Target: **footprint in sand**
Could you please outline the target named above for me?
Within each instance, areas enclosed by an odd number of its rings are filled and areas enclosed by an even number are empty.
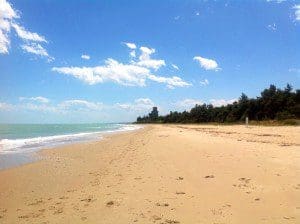
[[[163,219],[162,218],[156,215],[153,215],[152,218],[155,222],[156,221]]]
[[[92,181],[90,181],[91,186],[95,187],[93,186],[99,186],[101,183],[99,179],[97,178]]]
[[[214,175],[208,175],[203,178],[214,178]]]
[[[180,192],[176,192],[176,194],[181,195],[185,194],[185,192],[178,191]]]
[[[179,221],[170,219],[167,219],[166,218],[165,223],[170,224],[176,224],[181,223]]]
[[[183,180],[184,178],[179,176],[176,180]]]
[[[31,206],[37,205],[43,203],[43,200],[41,199],[37,199],[33,202],[26,205]]]
[[[106,206],[109,207],[113,206],[115,203],[114,201],[110,201],[106,203]]]
[[[65,200],[63,199],[68,199],[70,197],[64,196],[63,196],[58,199]]]
[[[295,219],[295,217],[291,217],[285,216],[282,218],[287,219],[289,220],[290,219]]]
[[[3,214],[0,215],[0,219],[4,217],[4,213],[8,212],[7,211],[7,209],[4,209],[0,210],[0,212]]]
[[[59,208],[57,209],[52,213],[55,215],[57,215],[63,213],[63,208]]]
[[[92,198],[94,197],[93,196],[90,196],[88,197],[80,200],[83,202],[87,202],[89,203],[95,201],[97,200]]]
[[[239,178],[239,181],[246,182],[244,183],[249,183],[251,179],[249,178]]]
[[[20,219],[28,219],[29,217],[29,215],[22,215],[17,217]]]
[[[234,187],[237,187],[241,189],[247,190],[246,193],[249,194],[252,192],[250,191],[251,189],[254,190],[255,188],[255,186],[249,182],[252,180],[250,178],[246,178],[242,177],[242,178],[237,179],[241,182],[238,184],[233,184]]]
[[[156,206],[166,207],[170,205],[167,203],[158,203],[157,201]]]

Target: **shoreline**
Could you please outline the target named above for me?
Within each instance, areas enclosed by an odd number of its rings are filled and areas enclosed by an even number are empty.
[[[3,170],[24,165],[41,160],[41,152],[45,150],[57,149],[66,146],[70,146],[78,144],[82,144],[92,142],[98,142],[107,136],[126,132],[135,131],[139,129],[143,128],[143,126],[139,124],[127,124],[130,126],[136,126],[132,129],[120,129],[103,131],[92,133],[85,133],[90,134],[95,136],[93,138],[77,140],[75,139],[72,141],[60,143],[52,143],[48,145],[43,146],[39,146],[28,151],[21,152],[17,152],[5,153],[0,154],[0,171]],[[45,136],[46,138],[51,137],[59,137],[57,136]],[[64,135],[58,135],[61,136],[68,136],[71,134],[66,134]],[[78,135],[76,132],[72,135]],[[24,138],[20,140],[25,140]]]
[[[131,132],[119,133],[107,136],[100,141],[75,144],[43,150],[39,152],[45,158],[36,162],[0,171],[0,223],[109,223],[113,224],[124,223],[244,223],[298,223],[300,219],[300,182],[300,156],[299,127],[255,127],[247,128],[241,126],[179,125],[146,125],[141,129]]]

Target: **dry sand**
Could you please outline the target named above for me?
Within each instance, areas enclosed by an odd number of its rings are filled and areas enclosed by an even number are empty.
[[[44,158],[40,161],[18,167],[0,171],[0,223],[103,223],[107,224],[130,223],[246,223],[300,223],[300,127],[264,127],[181,125],[150,125],[139,131],[108,136],[101,141],[73,145],[42,151]]]

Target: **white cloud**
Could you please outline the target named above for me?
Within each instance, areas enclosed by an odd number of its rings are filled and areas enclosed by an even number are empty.
[[[10,43],[10,41],[8,37],[7,36],[7,31],[3,29],[0,28],[0,53],[3,54],[7,54],[9,51],[8,50]]]
[[[277,27],[275,23],[271,24],[270,24],[266,27],[271,31],[276,31],[277,29]]]
[[[200,85],[205,86],[209,84],[209,81],[206,79],[202,80],[204,81],[200,81]]]
[[[287,71],[292,72],[300,73],[300,68],[291,68]]]
[[[25,40],[28,41],[43,42],[47,42],[45,38],[36,33],[28,31],[23,27],[18,25],[19,24],[13,23],[11,25],[15,30],[17,34],[20,38]]]
[[[173,64],[170,65],[174,68],[174,69],[179,70],[179,67],[177,65]]]
[[[130,56],[135,58],[136,57],[136,53],[134,49],[133,51],[130,52]]]
[[[9,2],[5,0],[0,0],[0,54],[8,54],[10,45],[10,32],[12,27],[20,39],[25,42],[21,47],[26,52],[45,57],[47,57],[49,62],[55,58],[50,57],[45,49],[38,43],[43,42],[47,43],[47,40],[42,36],[34,32],[30,32],[16,22],[17,19],[21,19],[17,12],[13,8]]]
[[[61,68],[55,67],[51,69],[57,72],[63,74],[71,75],[91,85],[108,81],[112,81],[119,84],[123,85],[132,86],[145,86],[145,80],[147,76],[150,72],[149,69],[140,66],[129,64],[123,64],[113,59],[108,59],[105,61],[105,65],[101,66],[91,67],[59,67]]]
[[[126,42],[128,43],[126,43],[125,41],[125,45],[129,48],[133,50],[137,48],[135,44],[133,43]]]
[[[300,4],[296,5],[292,8],[295,9],[295,19],[298,21],[300,21]]]
[[[49,55],[48,53],[40,44],[36,43],[28,43],[30,44],[25,44],[21,45],[21,48],[25,51],[29,53],[30,53],[43,57],[45,57],[50,61],[54,60],[54,58],[50,56]]]
[[[142,46],[141,48],[140,46],[140,51],[142,52],[140,57],[139,58],[142,62],[142,60],[146,60],[150,59],[150,55],[154,53],[155,53],[155,49],[154,48],[150,48]]]
[[[153,59],[151,58],[151,54],[155,53],[156,50],[154,48],[150,48],[143,46],[139,48],[139,49],[141,53],[138,59],[140,60],[136,61],[132,61],[132,64],[136,64],[136,65],[152,69],[157,70],[161,67],[164,66],[165,66],[165,61],[160,59]],[[130,56],[133,58],[137,57],[136,56],[136,52],[137,51],[133,50],[137,48],[135,44],[133,43],[125,43],[132,51],[130,52]]]
[[[137,62],[136,65],[144,67],[151,68],[155,70],[158,70],[161,66],[165,66],[165,64],[164,60],[159,60],[151,59],[147,59],[149,60],[145,60],[139,61]]]
[[[147,98],[138,98],[132,103],[117,103],[116,106],[118,108],[126,110],[135,111],[146,111],[150,110],[153,106],[155,106],[154,102],[151,99]]]
[[[183,100],[178,101],[174,104],[180,111],[180,109],[189,110],[195,106],[196,105],[200,105],[204,103],[200,100],[196,99],[185,99]]]
[[[106,105],[101,102],[97,102],[89,101],[81,99],[75,99],[65,100],[55,104],[51,103],[48,98],[48,103],[43,103],[37,100],[44,97],[20,97],[20,103],[16,104],[9,104],[4,102],[0,102],[0,111],[36,111],[46,113],[65,114],[86,113],[86,112],[91,113],[107,112],[111,113],[112,110],[123,110],[123,113],[130,113],[132,112],[137,113],[133,116],[133,120],[134,118],[142,113],[148,112],[155,104],[151,99],[147,98],[140,98],[136,99],[132,102],[128,103],[118,103],[109,105]]]
[[[13,105],[12,104],[2,103],[0,101],[0,111],[14,110],[29,111],[39,111],[44,112],[59,113],[80,112],[99,111],[103,110],[104,106],[103,103],[98,102],[94,102],[78,99],[66,100],[56,104],[50,104],[50,100],[48,98],[42,97],[38,96],[40,97],[18,97],[21,102],[21,103]]]
[[[57,72],[63,74],[71,75],[91,85],[108,81],[112,81],[119,84],[127,86],[145,86],[146,78],[160,83],[165,83],[171,88],[176,86],[180,87],[192,85],[182,80],[180,77],[173,76],[172,78],[151,75],[149,69],[144,67],[131,64],[123,64],[113,59],[107,59],[104,66],[88,67],[55,67],[51,69]]]
[[[154,106],[154,104],[152,100],[148,98],[139,98],[135,100],[135,103],[138,104],[147,105]]]
[[[134,63],[140,66],[150,68],[156,70],[158,70],[160,67],[165,66],[165,61],[160,59],[159,60],[155,59],[153,59],[149,56],[154,53],[155,53],[155,49],[154,48],[150,48],[142,46],[143,47],[140,47],[141,54],[139,57],[139,61]]]
[[[33,101],[41,103],[49,103],[50,101],[48,98],[40,96],[36,96],[38,97],[19,97],[19,100],[22,101]]]
[[[0,111],[9,111],[13,109],[15,107],[12,105],[4,102],[0,102]]]
[[[228,99],[230,100],[222,99],[213,99],[209,100],[209,101],[212,105],[216,107],[223,106],[234,103],[235,102],[239,100],[237,99]]]
[[[0,111],[31,111],[50,112],[58,112],[58,108],[55,106],[48,104],[50,101],[50,100],[44,97],[39,97],[19,97],[19,101],[20,99],[21,103],[17,104],[1,103],[0,101]]]
[[[156,50],[154,48],[150,48],[143,46],[142,45],[139,49],[141,53],[140,52],[139,60],[137,61],[132,61],[132,64],[135,64],[140,66],[145,67],[156,70],[163,66],[165,66],[165,61],[160,59],[153,59],[151,58],[151,54],[155,53]],[[137,48],[136,44],[132,43],[124,43],[128,46],[127,47],[131,49],[130,53],[129,55],[133,58],[137,57],[136,56],[136,52],[135,49]]]
[[[158,106],[159,110],[162,114],[167,113],[172,108],[165,109],[159,106],[149,98],[138,98],[131,102],[108,104],[103,104],[102,102],[90,101],[83,99],[71,99],[55,103],[55,100],[50,100],[46,98],[49,103],[43,103],[38,100],[44,97],[24,97],[18,104],[11,104],[3,102],[0,102],[0,111],[8,113],[17,111],[20,112],[39,112],[35,115],[39,116],[41,112],[49,116],[56,115],[67,116],[63,118],[73,118],[78,120],[72,120],[77,122],[88,121],[95,122],[95,118],[98,120],[112,120],[112,118],[126,121],[135,120],[137,116],[149,113],[153,106]],[[204,102],[198,99],[187,98],[167,105],[178,111],[189,110],[196,105],[202,105]],[[238,99],[227,100],[223,99],[213,99],[209,101],[215,106],[227,105],[226,104],[232,103]],[[119,115],[121,109],[122,115],[122,119]],[[85,118],[91,118],[86,120]]]
[[[125,45],[130,49],[131,49],[130,54],[131,57],[135,58],[136,57],[136,53],[135,49],[137,48],[136,44],[127,42],[124,42]]]
[[[201,14],[198,12],[196,12],[196,16],[199,16]]]
[[[76,99],[72,99],[74,100],[68,100],[64,101],[58,105],[58,108],[63,111],[69,110],[84,111],[97,111],[103,109],[103,103],[97,102],[92,102],[84,100]]]
[[[175,15],[174,20],[179,20],[180,18],[180,16],[176,16]]]
[[[164,60],[159,60],[151,59],[150,55],[154,53],[156,49],[145,47],[140,47],[141,54],[138,60],[131,60],[130,63],[125,64],[113,59],[109,58],[105,60],[105,64],[103,65],[92,67],[53,67],[51,71],[57,72],[61,74],[71,75],[80,80],[91,85],[111,81],[122,85],[129,86],[146,86],[146,79],[161,83],[165,83],[169,88],[189,86],[191,85],[183,80],[179,77],[175,76],[171,77],[166,77],[154,75],[152,70],[156,71],[158,69],[165,64]]]
[[[173,89],[176,87],[182,87],[191,86],[191,84],[186,82],[179,77],[178,76],[168,77],[157,76],[153,75],[149,75],[148,78],[153,81],[155,81],[161,83],[166,83],[168,88]]]
[[[85,54],[81,55],[82,60],[83,59],[88,60],[91,58],[89,57],[91,56]]]
[[[32,102],[31,102],[23,104],[17,105],[16,104],[15,108],[24,111],[38,111],[46,113],[50,112],[53,113],[59,113],[62,111],[59,111],[57,107],[51,105],[45,104],[36,103]]]
[[[12,20],[18,18],[18,16],[17,14],[11,6],[6,0],[0,0],[0,53],[3,54],[7,54],[9,51],[10,41],[9,36],[11,25]]]
[[[193,59],[199,62],[202,68],[204,68],[206,70],[212,70],[216,71],[220,70],[220,69],[216,61],[211,59],[204,58],[200,56],[195,56]]]
[[[19,17],[12,7],[11,6],[6,0],[0,0],[0,12],[1,18],[11,19],[16,18],[18,18]]]

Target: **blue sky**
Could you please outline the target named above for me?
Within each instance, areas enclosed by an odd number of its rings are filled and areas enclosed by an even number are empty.
[[[15,123],[108,122],[133,121],[139,115],[147,114],[153,105],[157,105],[162,114],[175,110],[190,109],[195,103],[211,103],[217,106],[233,102],[244,92],[250,97],[258,96],[261,90],[272,84],[282,88],[289,82],[295,89],[300,87],[300,1],[269,0],[249,1],[93,1],[28,0],[24,1],[8,0],[0,0],[0,123]]]

